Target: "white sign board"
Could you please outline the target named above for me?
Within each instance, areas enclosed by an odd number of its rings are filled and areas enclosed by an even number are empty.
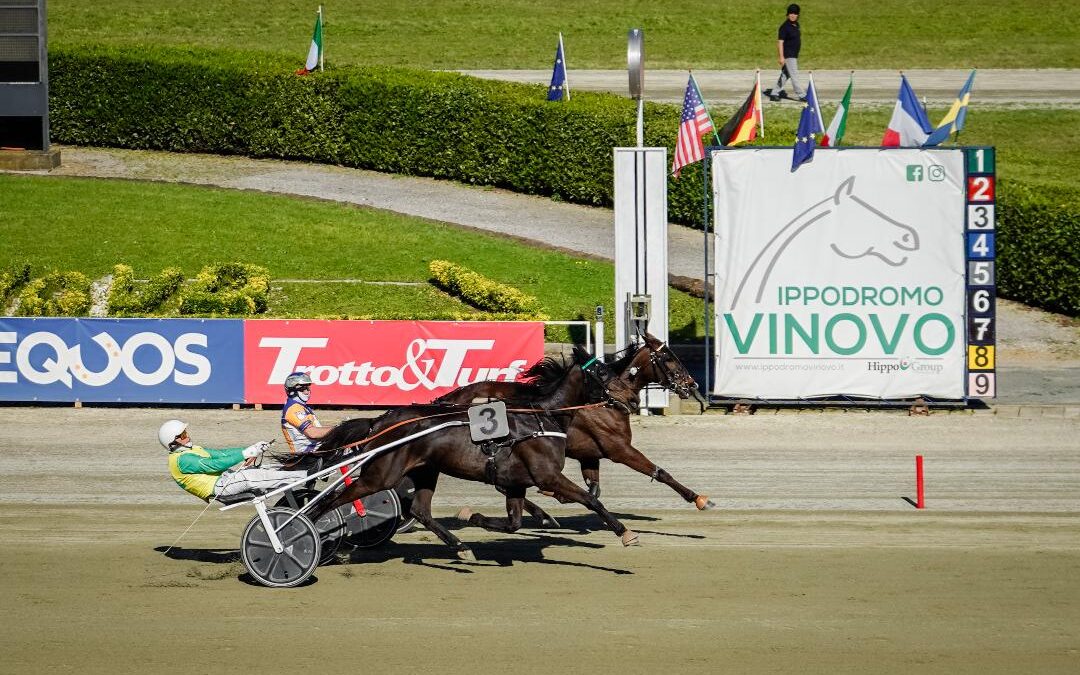
[[[665,343],[668,338],[668,266],[667,181],[668,162],[666,148],[614,148],[615,279],[615,344],[618,351],[628,346],[627,298],[631,295],[647,295],[651,298],[647,331]],[[668,406],[668,391],[649,388],[642,393],[641,405],[646,408],[664,408]]]
[[[957,400],[965,395],[965,170],[962,150],[817,149],[813,161],[791,172],[791,149],[741,149],[716,152],[712,157],[715,240],[716,377],[713,393],[719,396],[782,399],[845,395],[889,399],[926,395]]]

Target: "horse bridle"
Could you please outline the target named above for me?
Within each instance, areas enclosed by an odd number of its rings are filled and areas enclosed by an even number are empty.
[[[673,392],[682,397],[690,397],[698,387],[688,373],[686,377],[677,376],[666,366],[667,360],[673,360],[682,367],[683,372],[687,372],[684,365],[683,367],[677,356],[669,350],[665,353],[666,344],[661,344],[659,348],[655,348],[646,341],[646,345],[650,351],[649,361],[652,366],[659,375],[661,380],[658,384],[663,388]]]
[[[600,386],[603,392],[605,404],[619,409],[624,413],[629,414],[636,411],[637,407],[635,400],[632,404],[621,400],[611,393],[608,384],[618,378],[610,375],[607,378],[594,371],[600,367],[607,368],[595,356],[584,364],[580,365],[582,372]]]

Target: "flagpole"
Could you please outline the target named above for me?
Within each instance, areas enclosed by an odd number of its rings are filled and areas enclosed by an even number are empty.
[[[570,93],[567,63],[566,58],[566,51],[563,42],[563,36],[561,32],[559,34],[559,50],[562,55],[564,79],[563,86],[566,100],[570,101]]]
[[[321,44],[319,46],[319,69],[321,73],[324,69],[324,54],[325,34],[325,28],[323,20],[322,5],[319,5],[318,10],[318,17],[319,23]]]
[[[758,94],[756,103],[759,125],[762,139],[766,138],[765,137],[763,111],[761,104],[761,93],[760,72],[759,67],[756,71],[757,92]]]

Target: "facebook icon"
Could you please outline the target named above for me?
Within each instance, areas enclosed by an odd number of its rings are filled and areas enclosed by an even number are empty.
[[[924,169],[922,165],[907,165],[906,170],[907,182],[921,182],[923,179]]]

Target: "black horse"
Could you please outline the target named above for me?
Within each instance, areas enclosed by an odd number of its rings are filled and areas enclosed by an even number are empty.
[[[349,420],[330,430],[317,451],[335,462],[343,460],[342,449],[365,452],[449,422],[460,423],[414,439],[369,459],[350,486],[315,507],[309,517],[317,519],[328,510],[396,485],[407,475],[416,486],[410,514],[466,560],[475,560],[470,549],[430,515],[431,500],[440,474],[492,484],[506,495],[507,518],[495,518],[467,512],[469,523],[500,532],[513,532],[520,528],[525,489],[535,486],[565,501],[579,503],[596,512],[625,545],[637,544],[637,535],[616,519],[594,496],[563,476],[567,431],[579,411],[611,406],[627,413],[637,404],[637,394],[604,365],[577,349],[574,362],[567,365],[546,357],[524,373],[528,381],[508,403],[509,438],[492,448],[475,444],[466,425],[467,408],[459,405],[414,405],[391,411],[373,420]]]
[[[599,461],[604,458],[627,466],[668,486],[700,510],[712,508],[715,504],[705,495],[699,494],[681,484],[665,470],[651,461],[632,444],[632,433],[628,416],[612,408],[596,408],[583,411],[573,418],[568,434],[566,456],[580,462],[582,475],[592,495],[599,497]],[[704,400],[695,381],[671,349],[649,333],[643,333],[640,343],[630,345],[624,354],[608,366],[637,393],[647,385],[655,383],[684,399],[695,398],[704,405]],[[513,399],[523,384],[516,382],[484,381],[465,386],[436,399],[434,403],[466,403],[476,398]],[[524,507],[544,525],[558,525],[556,521],[533,502],[526,500]]]

